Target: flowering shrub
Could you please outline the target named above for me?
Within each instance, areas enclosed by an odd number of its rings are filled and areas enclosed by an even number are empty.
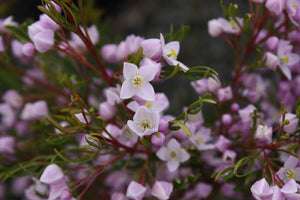
[[[1,122],[0,149],[0,199],[24,198],[31,200],[49,199],[54,200],[89,199],[135,200],[148,199],[242,199],[273,200],[300,200],[300,153],[299,146],[300,88],[300,34],[299,29],[300,17],[300,0],[249,0],[249,12],[241,16],[237,4],[221,5],[224,12],[224,17],[210,20],[207,25],[210,36],[225,40],[235,57],[231,82],[225,84],[212,68],[204,66],[187,66],[179,59],[180,41],[189,27],[183,26],[176,32],[158,34],[156,38],[146,39],[132,34],[117,44],[106,44],[101,38],[97,25],[87,26],[84,17],[84,6],[80,0],[76,4],[68,0],[43,0],[39,9],[43,12],[37,22],[27,21],[20,25],[10,17],[0,20],[0,61],[2,90],[0,109]],[[169,105],[173,102],[163,93],[154,92],[160,83],[176,75],[187,77],[199,97],[190,105],[183,107],[182,114],[175,116],[168,114]]]

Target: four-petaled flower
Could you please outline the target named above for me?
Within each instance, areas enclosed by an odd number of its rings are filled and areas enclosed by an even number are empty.
[[[174,172],[179,166],[179,163],[187,161],[190,157],[190,156],[185,149],[181,147],[181,146],[177,141],[177,140],[173,138],[168,143],[166,147],[161,147],[159,150],[156,154],[158,157],[159,158],[164,161],[167,161],[167,165],[168,169],[170,172]]]
[[[154,101],[155,99],[155,93],[153,88],[149,81],[153,80],[153,79],[157,72],[158,68],[152,67],[144,67],[138,68],[135,64],[124,62],[123,74],[125,79],[125,80],[122,85],[120,93],[120,98],[123,99],[128,99],[134,96],[135,95],[147,101]]]
[[[158,131],[159,119],[159,113],[157,112],[152,112],[147,108],[143,106],[139,107],[135,114],[133,118],[133,122],[132,120],[128,120],[127,124],[130,129],[137,135],[140,137],[142,137],[146,135],[149,135],[153,133]]]

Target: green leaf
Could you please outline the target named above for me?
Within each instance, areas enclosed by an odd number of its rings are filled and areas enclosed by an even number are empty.
[[[26,31],[18,27],[12,26],[5,26],[5,28],[9,29],[11,34],[18,40],[20,40],[22,42],[27,43],[25,42],[30,42],[30,40],[28,36]]]
[[[216,71],[209,67],[205,66],[197,66],[190,68],[185,74],[188,79],[194,81],[204,78],[211,77],[215,79],[218,74]]]
[[[176,75],[179,70],[180,67],[178,63],[176,66],[167,66],[163,67],[159,77],[161,79],[169,79]]]
[[[185,124],[180,121],[176,120],[173,120],[169,122],[169,127],[172,127],[172,125],[178,125],[176,126],[180,128],[189,136],[191,136],[192,135],[190,130]]]
[[[235,176],[240,177],[248,176],[248,175],[252,173],[253,167],[254,169],[255,159],[252,157],[254,156],[249,156],[245,157],[239,160],[235,165],[233,172],[234,172]],[[244,174],[238,174],[238,170],[243,166],[244,166],[248,165],[249,163],[249,166],[247,170],[245,170],[247,171],[242,173]]]
[[[132,61],[135,65],[139,65],[140,62],[143,57],[143,49],[144,48],[140,47],[134,58],[134,60]]]
[[[233,170],[235,168],[233,167],[228,167],[218,172],[213,173],[213,174],[210,176],[216,180],[214,181],[217,181],[221,175],[222,175]]]

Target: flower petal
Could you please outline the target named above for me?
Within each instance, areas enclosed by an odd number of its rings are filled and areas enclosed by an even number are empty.
[[[124,62],[123,69],[123,74],[125,79],[130,79],[137,74],[138,70],[138,67],[134,64],[126,62]]]
[[[122,85],[120,93],[120,98],[123,99],[128,99],[132,97],[136,92],[136,89],[134,88],[129,80],[125,80]]]
[[[145,66],[140,68],[139,71],[139,75],[141,75],[144,79],[145,82],[148,82],[154,79],[155,76],[158,71],[158,67],[154,65],[150,66]]]
[[[139,88],[137,88],[137,90],[136,95],[141,98],[147,101],[154,101],[155,99],[155,92],[153,87],[149,82],[145,82],[143,87]]]

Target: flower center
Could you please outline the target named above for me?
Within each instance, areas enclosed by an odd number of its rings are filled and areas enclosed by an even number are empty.
[[[293,1],[292,6],[295,10],[297,9],[297,5],[295,1]]]
[[[140,127],[143,132],[148,129],[153,127],[152,126],[151,120],[147,119],[145,119],[140,122]]]
[[[172,59],[177,59],[177,55],[174,49],[170,49],[170,53],[166,55],[169,57],[174,58]]]
[[[144,82],[143,83],[143,78],[142,77],[138,75],[139,76],[136,76],[131,80],[135,88],[136,87],[142,87]]]
[[[173,159],[177,157],[177,152],[176,151],[172,151],[169,153],[169,157]]]
[[[195,140],[198,145],[199,143],[199,145],[204,143],[204,138],[202,136],[198,135]]]
[[[285,175],[288,180],[295,179],[296,179],[297,175],[296,171],[291,169],[286,171]]]
[[[237,29],[238,27],[237,23],[233,20],[231,20],[230,19],[229,24],[232,29]]]
[[[284,64],[288,64],[289,62],[289,57],[287,56],[283,56],[281,59],[281,63]]]
[[[153,107],[153,103],[151,102],[146,102],[145,107],[148,107],[146,108],[151,109]]]

